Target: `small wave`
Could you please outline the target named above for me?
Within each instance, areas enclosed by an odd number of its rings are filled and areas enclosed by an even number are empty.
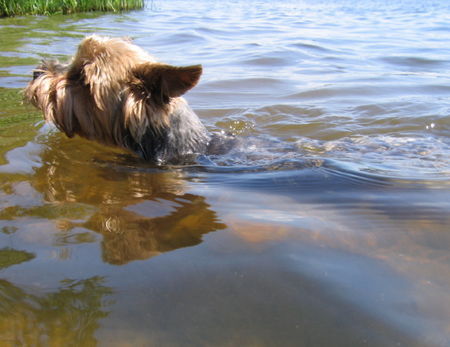
[[[392,65],[400,66],[415,69],[415,70],[420,69],[428,70],[441,69],[443,66],[448,65],[448,61],[421,57],[399,56],[393,56],[389,57],[385,57],[381,58],[381,60]]]
[[[315,199],[323,194],[327,197],[330,193],[343,194],[350,194],[355,190],[361,190],[368,191],[397,186],[401,183],[408,184],[410,180],[401,180],[361,171],[343,163],[334,160],[313,158],[294,158],[288,159],[284,158],[256,165],[237,165],[217,166],[208,159],[204,160],[199,165],[183,168],[190,177],[202,177],[201,181],[206,180],[209,185],[231,186],[246,190],[252,190],[276,193],[297,198],[308,199],[307,195]],[[415,181],[414,184],[420,183]]]
[[[372,97],[384,95],[391,95],[395,90],[395,88],[386,88],[378,86],[368,85],[361,85],[343,86],[345,85],[333,86],[332,85],[314,89],[310,89],[306,90],[286,96],[286,100],[318,100],[325,99],[327,100],[335,98],[342,98],[344,97],[353,98],[356,96],[361,97],[363,96],[368,97]]]
[[[305,50],[309,51],[324,52],[332,52],[334,51],[330,49],[318,44],[306,43],[295,43],[288,46],[297,49]]]
[[[213,81],[204,83],[196,89],[221,90],[233,90],[241,92],[255,92],[258,88],[271,91],[277,89],[281,87],[285,87],[287,83],[284,82],[278,79],[273,78],[261,77],[262,78],[230,79],[223,79],[219,81]]]
[[[216,172],[252,172],[292,170],[315,167],[323,167],[325,162],[331,161],[339,163],[338,167],[344,167],[353,172],[359,172],[387,178],[418,179],[441,179],[450,177],[450,145],[445,138],[432,135],[402,136],[385,135],[365,136],[348,136],[333,140],[321,140],[304,137],[293,142],[289,142],[266,135],[259,134],[256,136],[238,137],[232,148],[225,154],[202,156],[199,163],[205,166],[205,170]]]
[[[332,141],[322,141],[304,138],[296,142],[297,149],[307,155],[321,155],[328,158],[334,158],[343,161],[354,163],[363,171],[376,173],[389,176],[418,178],[435,177],[448,177],[450,173],[450,144],[444,139],[431,136],[421,137],[399,137],[386,135],[370,136],[348,137]]]
[[[287,60],[279,57],[260,57],[256,58],[251,58],[241,62],[241,63],[254,66],[268,66],[272,67],[277,66],[285,66],[287,62]]]
[[[180,49],[185,49],[184,44],[187,42],[192,43],[190,44],[196,43],[198,44],[207,42],[209,40],[205,36],[191,30],[190,31],[186,31],[182,33],[176,33],[166,34],[168,33],[163,34],[155,35],[154,42],[161,47],[176,46],[182,48]],[[152,51],[151,47],[147,47],[144,43],[142,46],[149,51]]]

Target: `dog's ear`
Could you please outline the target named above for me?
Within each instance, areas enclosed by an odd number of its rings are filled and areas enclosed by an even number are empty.
[[[134,76],[140,80],[143,84],[149,95],[156,103],[165,104],[169,102],[171,98],[181,96],[197,84],[202,73],[202,65],[196,65],[183,67],[179,67],[163,64],[147,63],[139,65],[133,69]]]

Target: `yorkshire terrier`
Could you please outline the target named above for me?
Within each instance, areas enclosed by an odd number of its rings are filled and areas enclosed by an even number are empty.
[[[33,79],[25,89],[25,98],[43,112],[45,120],[54,124],[69,137],[76,135],[108,145],[117,146],[131,150],[146,160],[162,163],[176,161],[185,156],[205,153],[212,138],[203,124],[181,96],[196,85],[202,72],[202,65],[176,67],[158,62],[143,50],[126,39],[101,37],[93,34],[82,41],[75,56],[70,64],[62,64],[56,61],[44,61],[33,72]]]

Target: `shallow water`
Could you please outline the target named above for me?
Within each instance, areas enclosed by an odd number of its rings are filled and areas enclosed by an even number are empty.
[[[450,5],[445,0],[363,1],[210,1],[149,1],[145,10],[126,13],[0,19],[0,345],[203,346],[448,346],[450,342],[450,50],[448,46]],[[164,62],[185,65],[202,63],[205,71],[200,84],[185,96],[211,132],[226,131],[238,135],[238,144],[226,155],[199,157],[196,163],[187,166],[155,167],[122,150],[107,148],[78,138],[68,139],[42,123],[40,114],[21,102],[20,89],[26,85],[32,69],[43,57],[69,58],[82,36],[91,33],[129,37]]]

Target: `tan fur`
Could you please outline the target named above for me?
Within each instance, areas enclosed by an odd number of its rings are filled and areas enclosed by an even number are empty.
[[[133,143],[141,143],[150,128],[153,134],[167,132],[171,125],[172,114],[176,113],[178,107],[185,107],[178,100],[181,95],[196,85],[202,72],[202,66],[176,67],[160,63],[140,48],[125,39],[100,37],[93,34],[82,41],[71,63],[66,65],[55,62],[45,62],[35,70],[35,77],[25,89],[25,96],[33,105],[42,110],[45,120],[54,124],[69,137],[77,135],[106,144],[127,147],[129,142],[128,136],[132,137]],[[195,117],[190,113],[186,111],[187,117]],[[191,124],[197,124],[195,119]]]

